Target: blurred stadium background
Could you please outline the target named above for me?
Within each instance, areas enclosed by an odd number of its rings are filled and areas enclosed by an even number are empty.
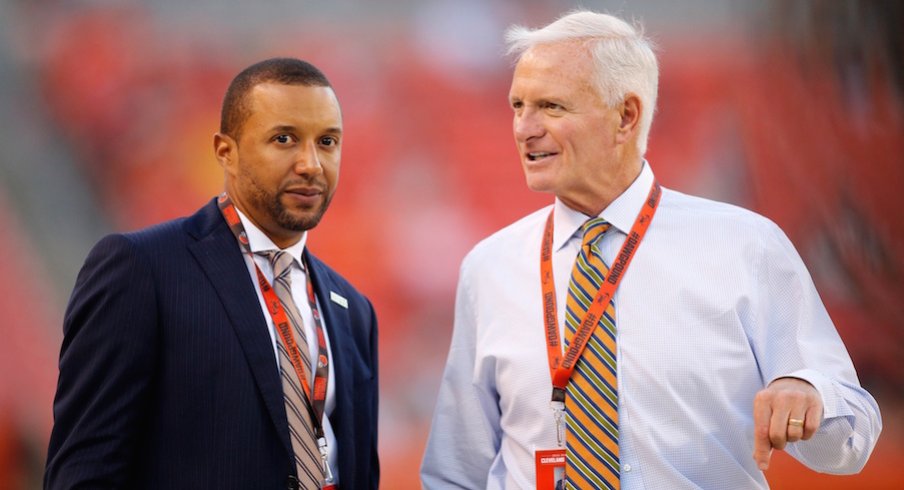
[[[346,133],[342,179],[334,205],[311,237],[310,247],[359,286],[374,301],[381,323],[381,441],[384,489],[418,488],[417,472],[450,336],[455,281],[461,257],[482,237],[552,200],[526,191],[513,145],[506,99],[512,63],[503,56],[502,35],[508,24],[543,25],[578,3],[564,0],[362,0],[241,2],[154,0],[0,1],[0,269],[6,279],[0,283],[0,489],[38,489],[52,421],[51,408],[64,307],[87,250],[105,233],[133,229],[192,212],[221,190],[222,177],[211,151],[221,98],[232,75],[262,58],[285,55],[308,59],[323,69],[334,84],[344,110]],[[660,48],[661,93],[648,156],[662,183],[673,188],[742,205],[770,217],[786,231],[803,256],[867,387],[879,401],[886,427],[871,461],[859,476],[831,478],[811,472],[781,453],[767,474],[773,488],[901,488],[904,470],[904,215],[899,206],[904,167],[904,3],[892,1],[771,0],[585,1],[582,5],[643,21]]]

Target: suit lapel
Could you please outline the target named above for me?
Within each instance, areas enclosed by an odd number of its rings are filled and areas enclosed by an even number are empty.
[[[234,236],[223,219],[215,202],[211,202],[190,220],[186,225],[188,232],[198,239],[188,247],[207,275],[229,318],[243,350],[270,416],[287,451],[292,452],[287,430],[288,424],[286,416],[281,382],[276,364],[272,342],[267,330],[267,326],[243,257]]]
[[[355,358],[348,308],[340,306],[331,299],[331,293],[338,293],[336,286],[330,279],[327,269],[318,259],[308,252],[306,248],[304,253],[311,270],[311,277],[317,298],[325,320],[325,327],[329,336],[335,379],[330,381],[335,388],[336,404],[330,420],[337,442],[340,477],[340,481],[350,482],[355,470],[354,465],[354,435],[350,429],[354,426],[352,422],[353,392],[354,384],[352,368],[348,361]]]

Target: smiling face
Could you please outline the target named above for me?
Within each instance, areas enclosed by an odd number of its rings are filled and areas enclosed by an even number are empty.
[[[589,215],[597,215],[633,181],[640,169],[640,158],[625,145],[634,135],[631,109],[625,111],[625,104],[612,108],[606,105],[594,84],[592,59],[588,50],[579,41],[533,46],[523,54],[515,68],[509,99],[514,114],[513,131],[528,186],[533,191],[553,193],[568,206]]]
[[[222,133],[215,134],[215,152],[226,173],[226,191],[237,207],[281,249],[300,241],[303,232],[316,226],[327,209],[338,182],[341,148],[342,119],[338,102],[332,89],[324,86],[293,85],[262,83],[253,87],[246,95],[250,111],[241,128],[238,141]]]

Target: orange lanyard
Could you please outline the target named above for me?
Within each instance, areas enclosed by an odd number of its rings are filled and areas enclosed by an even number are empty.
[[[225,193],[218,198],[218,204],[225,219],[241,244],[243,249],[251,258],[256,270],[259,286],[272,321],[285,346],[292,364],[304,391],[306,404],[313,423],[317,439],[323,438],[322,418],[324,413],[328,379],[328,353],[322,321],[318,310],[311,280],[307,277],[307,294],[309,303],[316,326],[318,349],[317,369],[315,371],[313,397],[307,377],[304,372],[303,362],[300,350],[295,340],[289,319],[277,295],[253,259],[253,253],[250,249],[246,233],[234,205]],[[305,265],[305,271],[308,275],[309,266]]]
[[[654,180],[647,198],[634,223],[605,280],[596,293],[595,297],[583,318],[563,358],[557,320],[556,294],[552,266],[552,258],[554,210],[550,212],[545,227],[541,249],[540,265],[543,301],[544,307],[543,311],[549,366],[553,387],[552,402],[565,402],[565,388],[571,377],[578,360],[625,273],[656,212],[661,195],[661,187]]]

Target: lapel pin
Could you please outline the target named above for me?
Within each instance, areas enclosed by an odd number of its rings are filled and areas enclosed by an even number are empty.
[[[333,291],[330,291],[330,299],[335,303],[348,310],[348,300],[344,297],[340,295]]]

